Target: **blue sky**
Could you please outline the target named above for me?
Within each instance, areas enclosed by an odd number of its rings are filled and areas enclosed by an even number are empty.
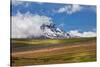
[[[41,15],[42,17],[42,15],[44,16],[51,17],[52,19],[52,21],[55,25],[56,23],[56,26],[61,28],[65,31],[67,32],[68,31],[73,30],[77,30],[81,32],[88,31],[94,31],[95,33],[96,29],[96,6],[90,5],[91,6],[87,5],[67,4],[50,3],[45,3],[29,2],[17,2],[19,3],[14,4],[16,3],[12,4],[11,16],[17,16],[15,15],[19,12],[22,14],[24,14],[28,12],[34,15],[35,14]]]

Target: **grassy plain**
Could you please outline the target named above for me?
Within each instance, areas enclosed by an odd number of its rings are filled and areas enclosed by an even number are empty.
[[[20,66],[24,65],[22,66],[29,65],[35,65],[50,64],[68,63],[86,62],[91,62],[96,61],[96,38],[94,37],[92,38],[77,38],[61,39],[11,39],[11,49],[12,47],[11,55],[12,59],[11,57],[12,66]]]

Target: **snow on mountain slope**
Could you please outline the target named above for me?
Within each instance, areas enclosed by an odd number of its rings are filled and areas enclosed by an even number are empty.
[[[44,24],[40,27],[43,32],[43,36],[49,38],[53,38],[51,39],[56,38],[69,38],[70,36],[70,34],[66,33],[59,28],[56,27],[55,24],[52,23],[49,25]]]

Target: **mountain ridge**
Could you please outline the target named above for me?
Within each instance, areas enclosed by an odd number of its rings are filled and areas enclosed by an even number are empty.
[[[71,35],[70,34],[65,32],[61,29],[57,27],[56,26],[55,24],[51,23],[50,24],[46,25],[48,24],[42,24],[40,27],[40,28],[43,33],[43,34],[37,37],[33,35],[28,37],[29,38],[34,38],[39,39],[40,37],[40,39],[44,38],[44,39],[48,38],[53,39],[60,39],[67,38],[71,38]]]

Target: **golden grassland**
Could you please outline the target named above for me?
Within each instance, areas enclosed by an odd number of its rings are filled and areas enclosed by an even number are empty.
[[[62,39],[36,39],[37,40],[33,39],[11,39],[12,52],[11,55],[12,59],[11,57],[12,66],[20,66],[24,65],[22,66],[29,65],[35,65],[50,64],[68,63],[86,62],[91,62],[96,61],[96,39],[95,37],[93,38],[78,38]],[[28,48],[30,46],[33,48]],[[24,48],[19,48],[21,47],[26,47]],[[25,50],[26,49],[28,50]]]

